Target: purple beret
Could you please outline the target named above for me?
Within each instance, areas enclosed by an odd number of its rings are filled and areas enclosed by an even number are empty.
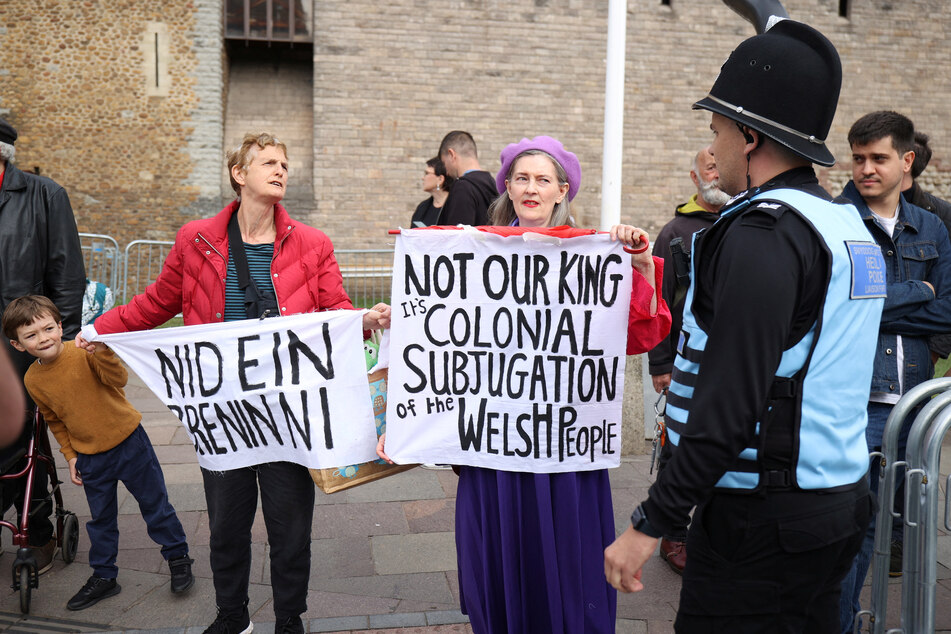
[[[18,135],[16,129],[6,122],[4,119],[0,118],[0,141],[8,144],[13,145]]]
[[[515,159],[521,154],[529,150],[540,150],[552,156],[561,166],[567,174],[569,189],[568,195],[569,201],[573,200],[580,187],[581,177],[581,167],[576,155],[564,149],[561,142],[549,136],[538,136],[532,139],[524,138],[517,143],[510,144],[504,148],[500,155],[501,167],[496,178],[497,188],[500,195],[506,191],[505,181]]]

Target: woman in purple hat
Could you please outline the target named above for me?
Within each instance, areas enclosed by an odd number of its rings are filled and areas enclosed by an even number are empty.
[[[456,504],[455,528],[461,610],[468,615],[474,634],[598,634],[615,632],[616,592],[605,580],[602,551],[616,539],[608,470],[542,474],[503,471],[460,465]],[[490,220],[504,233],[503,227],[539,228],[575,226],[568,206],[580,187],[581,168],[576,156],[551,137],[540,136],[507,146],[501,154],[502,167],[496,180],[500,196],[488,209]],[[631,258],[634,269],[627,336],[627,354],[641,354],[657,345],[670,331],[670,311],[657,292],[663,277],[663,261],[644,251]],[[644,231],[629,225],[614,225],[611,237],[633,247],[648,237]],[[377,453],[386,460],[383,435],[378,445]]]
[[[469,616],[474,633],[598,633],[615,631],[616,593],[604,579],[603,550],[615,540],[615,529],[608,470],[550,474],[521,473],[461,466],[456,501],[456,541],[462,611]],[[581,170],[577,157],[552,137],[540,136],[507,146],[503,151],[496,185],[501,195],[488,209],[493,225],[531,227],[574,225],[568,206],[580,187]],[[660,342],[670,329],[670,312],[656,292],[662,280],[662,261],[645,252],[632,257],[634,269],[627,354],[642,354]],[[630,225],[615,225],[610,236],[634,247],[648,234]]]

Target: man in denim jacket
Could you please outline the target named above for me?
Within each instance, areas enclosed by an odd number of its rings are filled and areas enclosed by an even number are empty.
[[[880,450],[886,419],[893,406],[905,392],[932,377],[934,371],[928,345],[929,335],[949,332],[951,325],[951,247],[948,232],[940,219],[900,197],[902,179],[911,169],[914,156],[914,126],[908,118],[895,112],[881,111],[865,115],[853,124],[848,136],[852,152],[853,178],[842,192],[858,209],[869,231],[880,246],[886,263],[887,292],[872,380],[866,436],[869,451]],[[859,610],[859,597],[870,562],[874,529],[873,522],[851,571],[843,581],[840,605],[842,632],[851,632],[855,613]],[[898,519],[893,529],[892,552],[899,563],[901,555],[902,525]],[[904,460],[904,448],[912,417],[900,437],[898,460]],[[878,485],[877,461],[872,461],[869,484],[874,492]]]

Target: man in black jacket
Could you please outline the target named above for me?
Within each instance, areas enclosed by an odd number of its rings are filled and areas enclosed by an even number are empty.
[[[671,310],[672,322],[671,330],[667,337],[648,353],[649,371],[655,391],[660,393],[669,387],[683,316],[685,288],[678,292],[677,267],[674,263],[669,243],[677,238],[681,239],[684,253],[689,254],[693,234],[712,225],[718,218],[719,210],[731,197],[720,189],[715,160],[706,147],[695,155],[690,176],[698,191],[689,200],[676,208],[674,217],[659,232],[653,244],[653,255],[664,259],[664,271],[661,294]],[[686,526],[665,536],[661,542],[660,553],[674,571],[681,575],[686,559]],[[664,442],[660,451],[660,469],[665,465],[670,455],[670,445]]]
[[[447,174],[456,180],[437,222],[440,225],[455,225],[462,224],[476,226],[489,224],[487,212],[489,206],[498,196],[495,180],[490,173],[481,169],[474,139],[468,132],[456,130],[448,133],[442,140],[439,150],[439,157],[444,163]]]
[[[80,327],[83,292],[85,288],[85,270],[76,224],[67,194],[62,187],[47,178],[23,172],[13,165],[17,132],[10,124],[0,118],[0,312],[15,298],[29,294],[41,294],[50,298],[62,313],[65,339],[75,337]],[[44,572],[50,568],[56,545],[51,521],[52,505],[46,501],[48,479],[45,468],[40,464],[35,473],[29,529],[29,544],[33,546],[38,572]],[[13,504],[20,510],[23,500],[25,477],[17,480],[4,481],[0,490],[3,510]],[[27,413],[28,420],[22,435],[12,446],[0,452],[0,466],[12,467],[6,463],[17,450],[26,447],[33,433],[31,413]],[[16,351],[6,342],[7,350],[22,379],[32,360],[30,355]]]

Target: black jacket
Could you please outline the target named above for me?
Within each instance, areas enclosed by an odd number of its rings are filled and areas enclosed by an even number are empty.
[[[951,203],[935,196],[921,188],[917,182],[913,182],[912,186],[901,194],[910,203],[935,214],[940,219],[951,234]],[[929,349],[942,359],[951,355],[951,335],[933,335],[929,340]]]
[[[489,206],[498,196],[495,180],[488,171],[469,171],[455,181],[436,224],[443,225],[453,225],[462,224],[476,226],[489,224],[487,211]]]
[[[0,305],[3,310],[13,299],[28,294],[44,294],[56,304],[63,317],[64,338],[73,338],[80,329],[82,299],[85,287],[85,268],[75,220],[65,189],[48,178],[25,173],[8,163],[5,170],[0,195]],[[15,354],[8,348],[18,366],[29,365],[29,355]]]
[[[662,228],[653,243],[653,255],[664,259],[664,270],[662,286],[662,296],[670,308],[672,319],[671,331],[664,340],[648,353],[649,363],[649,372],[652,376],[671,373],[682,323],[684,305],[683,298],[676,302],[675,297],[677,288],[676,273],[669,246],[673,239],[679,237],[684,240],[684,248],[688,253],[691,247],[693,234],[712,225],[718,218],[718,214],[706,211],[696,203],[696,194],[689,201],[676,208],[675,217]]]

